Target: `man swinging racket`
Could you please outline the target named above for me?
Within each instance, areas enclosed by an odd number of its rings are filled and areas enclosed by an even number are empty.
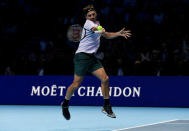
[[[74,57],[74,79],[72,84],[68,87],[64,101],[61,103],[63,116],[64,116],[67,121],[71,118],[69,110],[69,101],[71,98],[74,92],[80,85],[83,79],[87,72],[91,73],[98,78],[101,82],[101,86],[102,92],[104,99],[104,104],[102,108],[102,112],[106,114],[110,117],[112,118],[116,118],[116,115],[113,113],[112,108],[110,104],[109,87],[109,79],[100,61],[95,57],[95,53],[96,53],[100,45],[100,37],[102,36],[106,38],[107,39],[112,39],[121,36],[126,38],[126,39],[131,36],[131,34],[129,30],[125,30],[125,28],[124,27],[121,31],[110,33],[111,32],[106,32],[104,28],[102,28],[97,20],[96,21],[97,14],[95,10],[93,5],[89,5],[82,9],[84,10],[86,21],[83,28],[82,32],[82,36],[77,50]]]

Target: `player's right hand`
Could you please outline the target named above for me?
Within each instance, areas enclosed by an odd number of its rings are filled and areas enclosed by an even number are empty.
[[[106,32],[104,28],[103,27],[100,33],[100,34],[104,34]]]

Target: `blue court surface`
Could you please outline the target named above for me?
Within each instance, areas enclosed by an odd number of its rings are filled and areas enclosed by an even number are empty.
[[[117,117],[116,119],[110,118],[101,112],[101,106],[70,106],[71,120],[68,121],[63,118],[60,106],[41,106],[5,105],[0,105],[0,131],[157,131],[189,131],[189,108],[160,108],[138,107],[113,107],[113,110]]]

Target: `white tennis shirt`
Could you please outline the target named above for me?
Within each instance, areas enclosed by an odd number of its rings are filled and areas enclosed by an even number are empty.
[[[86,20],[85,25],[84,23],[84,27],[82,31],[81,42],[80,40],[79,46],[76,52],[77,53],[81,52],[90,53],[96,53],[100,45],[100,40],[101,34],[97,33],[94,33],[90,30],[94,27],[96,27],[100,25],[98,21],[94,22],[90,20]]]

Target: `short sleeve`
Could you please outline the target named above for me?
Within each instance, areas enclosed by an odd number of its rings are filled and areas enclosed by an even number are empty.
[[[96,27],[96,26],[92,21],[88,20],[87,20],[84,26],[85,29],[90,30],[94,27]]]

